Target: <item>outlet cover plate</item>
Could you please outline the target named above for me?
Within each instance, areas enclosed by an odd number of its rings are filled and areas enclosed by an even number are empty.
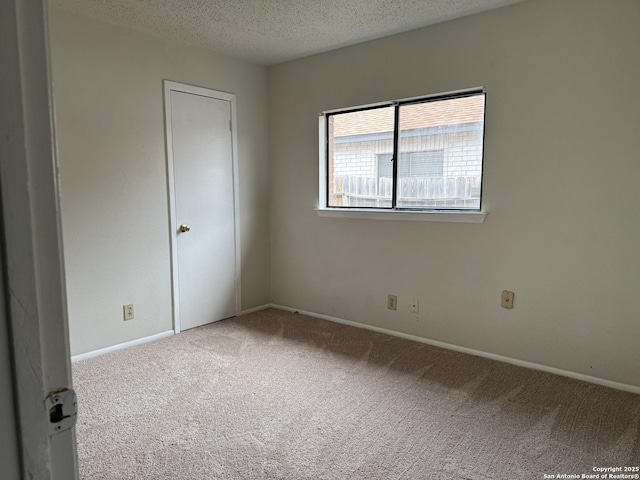
[[[413,299],[411,302],[410,309],[410,313],[419,313],[419,300],[417,299]]]
[[[124,320],[126,321],[135,319],[134,318],[134,308],[133,304],[126,304],[128,305],[123,305],[123,312]]]
[[[515,292],[507,291],[506,290],[502,292],[502,296],[501,305],[504,308],[509,309],[513,309],[514,293]]]
[[[396,310],[397,308],[397,297],[398,296],[389,294],[388,297],[388,299],[387,308],[391,310]]]

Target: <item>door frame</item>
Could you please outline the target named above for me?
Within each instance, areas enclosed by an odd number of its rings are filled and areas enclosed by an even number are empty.
[[[171,275],[174,330],[176,334],[181,332],[180,316],[177,239],[178,225],[175,202],[175,186],[171,107],[171,92],[181,92],[230,102],[231,126],[233,187],[235,271],[234,285],[235,295],[235,316],[239,315],[241,311],[241,264],[239,206],[239,175],[237,147],[236,95],[231,93],[218,91],[168,80],[164,80],[164,104],[168,194],[171,264]]]
[[[15,414],[18,454],[21,473],[20,477],[47,480],[73,480],[78,478],[75,428],[52,436],[45,398],[50,392],[72,387],[59,195],[58,169],[49,60],[48,15],[46,0],[0,2],[0,83],[4,86],[0,90],[0,181],[1,185],[0,222],[4,310],[9,337],[15,411],[10,411],[11,405],[3,415]],[[9,467],[16,462],[8,459]]]

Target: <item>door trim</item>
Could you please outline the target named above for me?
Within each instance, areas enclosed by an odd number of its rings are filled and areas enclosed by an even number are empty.
[[[3,414],[15,421],[16,445],[14,441],[13,458],[3,458],[2,473],[16,479],[15,467],[18,463],[19,477],[45,480],[78,479],[75,428],[51,436],[49,430],[51,421],[44,403],[48,393],[72,387],[60,206],[53,98],[49,64],[48,15],[46,0],[23,1],[10,0],[0,3],[0,63],[3,67],[0,73],[0,138],[0,181],[1,187],[0,212],[0,272],[2,284],[0,321],[5,320],[9,341],[8,355],[11,359],[13,405],[8,405]],[[0,350],[6,350],[6,345],[0,345]]]
[[[171,272],[173,319],[174,330],[176,334],[181,331],[179,301],[179,286],[177,274],[178,258],[176,235],[178,227],[175,204],[175,186],[171,108],[171,91],[192,94],[229,102],[231,115],[232,154],[234,221],[235,278],[234,278],[235,300],[236,298],[235,316],[239,315],[241,311],[241,265],[239,203],[239,176],[237,148],[236,98],[235,94],[164,80],[164,104],[168,194],[171,264]]]

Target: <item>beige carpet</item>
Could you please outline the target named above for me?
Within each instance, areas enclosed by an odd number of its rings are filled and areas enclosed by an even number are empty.
[[[268,310],[181,333],[183,334],[73,364],[75,384],[79,399],[78,446],[82,479],[540,479],[546,474],[589,474],[596,467],[640,465],[640,396],[358,329],[276,310]]]

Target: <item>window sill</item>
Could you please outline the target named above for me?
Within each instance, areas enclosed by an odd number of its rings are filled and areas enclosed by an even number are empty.
[[[415,221],[445,222],[452,223],[483,223],[487,214],[484,212],[468,211],[415,211],[366,209],[348,208],[315,208],[319,217],[342,218],[361,219],[384,220]]]

